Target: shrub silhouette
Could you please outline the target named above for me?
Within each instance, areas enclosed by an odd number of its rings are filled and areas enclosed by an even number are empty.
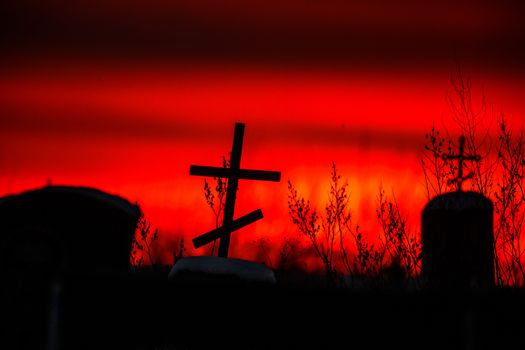
[[[321,259],[328,282],[333,284],[337,282],[341,273],[339,265],[343,264],[347,269],[352,270],[352,266],[348,262],[348,254],[344,243],[345,237],[350,234],[355,235],[350,226],[351,214],[349,206],[348,182],[341,183],[341,177],[337,172],[336,163],[332,163],[330,179],[330,189],[324,215],[320,214],[317,209],[311,207],[310,202],[298,193],[291,181],[288,182],[288,203],[289,215],[299,231],[303,235],[309,240],[314,251],[317,257]],[[337,246],[339,249],[339,255],[338,257]]]
[[[133,266],[138,267],[146,265],[153,265],[157,264],[157,259],[155,255],[155,246],[158,240],[159,233],[157,228],[152,229],[151,222],[146,219],[142,211],[141,211],[134,238],[130,255],[130,265]]]
[[[493,201],[495,210],[494,231],[494,250],[496,278],[496,285],[523,286],[525,282],[525,269],[523,265],[524,248],[521,243],[525,234],[525,194],[523,182],[525,177],[525,139],[523,127],[515,134],[503,113],[497,118],[496,124],[497,130],[494,130],[494,124],[490,122],[496,118],[487,114],[485,95],[480,96],[478,104],[474,102],[472,84],[469,78],[464,77],[460,68],[451,76],[452,93],[449,99],[452,113],[452,120],[466,139],[466,149],[469,154],[482,154],[482,160],[469,165],[469,169],[472,173],[470,189],[483,194]],[[455,153],[457,146],[451,137],[433,127],[425,136],[426,142],[421,163],[425,181],[426,192],[429,198],[454,189],[447,181],[458,170],[455,165],[443,158],[443,153]],[[497,140],[493,139],[497,134]]]
[[[407,229],[406,220],[402,215],[393,194],[393,199],[388,198],[380,185],[376,212],[378,222],[381,228],[377,245],[372,244],[366,241],[358,225],[352,227],[348,182],[342,182],[334,162],[332,162],[330,178],[330,189],[323,216],[312,206],[311,202],[298,193],[292,182],[288,181],[288,202],[289,214],[300,234],[307,238],[316,255],[323,263],[325,275],[329,284],[334,285],[341,284],[343,275],[350,275],[350,285],[357,278],[364,278],[367,287],[385,287],[392,284],[394,279],[403,280],[408,276],[417,278],[420,267],[420,242],[419,235],[410,234]],[[355,253],[351,254],[349,238],[354,243]]]
[[[214,216],[215,223],[217,230],[220,226],[221,228],[226,199],[227,185],[228,184],[227,179],[219,177],[213,177],[213,186],[205,177],[203,189],[204,191],[204,196],[207,204],[212,211]],[[222,159],[222,168],[230,168],[230,162],[229,157],[223,156]],[[214,240],[212,244],[211,249],[210,255],[214,255],[217,241],[218,240]]]

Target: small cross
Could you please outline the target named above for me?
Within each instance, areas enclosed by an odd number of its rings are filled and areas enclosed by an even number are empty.
[[[455,155],[456,154],[443,154],[442,158],[445,160],[458,160],[458,176],[455,178],[450,180],[451,183],[456,183],[456,191],[462,191],[462,185],[463,181],[472,177],[474,173],[470,173],[463,177],[463,163],[466,161],[480,161],[481,157],[478,155],[464,155],[465,136],[461,135],[459,138],[459,154]]]
[[[221,257],[228,257],[230,237],[231,233],[247,225],[263,218],[262,210],[258,209],[235,220],[233,219],[236,196],[239,179],[270,181],[280,182],[281,172],[241,169],[240,165],[245,125],[242,123],[235,123],[233,143],[229,168],[190,165],[190,175],[220,177],[228,179],[223,220],[223,225],[218,228],[193,239],[194,247],[198,248],[217,239],[220,239],[218,254]]]

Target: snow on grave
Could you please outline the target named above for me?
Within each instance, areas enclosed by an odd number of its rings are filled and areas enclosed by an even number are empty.
[[[199,257],[189,257],[181,259],[174,265],[168,276],[170,280],[179,282],[214,283],[220,284],[225,283],[242,283],[265,284],[276,284],[276,279],[273,271],[264,265],[257,263],[239,259],[208,256],[201,256]]]

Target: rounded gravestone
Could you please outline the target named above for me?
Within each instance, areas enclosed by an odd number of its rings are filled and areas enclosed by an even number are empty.
[[[50,186],[0,198],[0,270],[4,287],[2,297],[2,314],[9,323],[11,331],[2,340],[7,344],[15,344],[17,348],[31,349],[56,348],[56,343],[63,338],[57,338],[63,324],[62,317],[69,320],[82,296],[87,295],[75,287],[79,281],[77,277],[92,274],[123,273],[129,270],[129,256],[136,226],[140,216],[139,208],[125,199],[93,188],[62,186]],[[61,299],[61,286],[63,280],[68,287],[66,297]]]
[[[0,269],[6,267],[18,269],[22,268],[79,273],[95,271],[115,271],[124,272],[129,269],[129,257],[136,227],[140,216],[140,208],[121,197],[109,194],[93,188],[64,186],[50,186],[28,191],[19,194],[0,198],[0,222],[2,222],[0,248],[0,258],[5,262]]]
[[[458,191],[436,196],[425,206],[422,216],[422,274],[429,287],[448,289],[482,289],[494,287],[494,246],[493,223],[493,205],[491,201],[480,193]]]

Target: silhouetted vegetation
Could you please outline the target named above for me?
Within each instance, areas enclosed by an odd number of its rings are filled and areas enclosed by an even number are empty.
[[[498,285],[521,286],[525,283],[525,270],[523,260],[525,252],[522,242],[525,232],[525,194],[523,181],[525,177],[525,139],[523,127],[516,132],[509,125],[505,115],[501,114],[495,123],[498,128],[495,132],[492,122],[495,118],[488,113],[486,98],[483,94],[478,100],[473,97],[472,84],[459,69],[451,77],[452,92],[449,98],[453,123],[465,138],[466,153],[481,154],[481,160],[468,165],[466,178],[470,178],[470,189],[485,195],[494,202],[495,212],[495,255],[496,281]],[[366,240],[358,224],[352,227],[347,182],[341,184],[335,165],[332,164],[330,192],[323,216],[310,202],[298,193],[292,182],[288,184],[289,192],[288,201],[289,213],[299,232],[309,240],[316,255],[323,263],[326,275],[331,280],[339,278],[344,272],[352,276],[364,276],[380,284],[384,282],[387,266],[399,265],[406,275],[418,281],[421,245],[419,234],[408,232],[406,225],[406,220],[401,213],[394,193],[389,199],[380,186],[376,212],[381,231],[377,240],[372,243]],[[444,133],[434,125],[425,136],[424,150],[421,161],[426,193],[429,200],[437,195],[456,190],[456,183],[452,181],[459,167],[445,155],[457,152],[458,144],[446,129]],[[352,237],[355,250],[350,249],[345,237]]]
[[[394,268],[397,265],[406,272],[406,277],[410,277],[418,280],[418,275],[421,268],[421,245],[420,234],[411,232],[407,226],[407,219],[402,214],[397,202],[395,195],[392,190],[392,198],[387,197],[381,185],[379,191],[376,212],[377,216],[377,220],[381,227],[381,233],[379,238],[391,264]]]
[[[227,184],[228,184],[227,179],[220,177],[213,177],[213,181],[212,185],[205,177],[204,180],[204,196],[207,204],[213,212],[215,223],[217,230],[222,224],[223,216],[225,205],[226,200]],[[224,155],[222,158],[222,168],[228,168],[230,165],[229,156],[227,159]],[[213,241],[211,248],[211,251],[209,255],[214,255],[217,241]]]
[[[140,217],[137,226],[134,239],[132,243],[132,247],[130,255],[130,262],[131,266],[155,265],[157,262],[157,257],[155,253],[154,247],[158,240],[159,233],[157,228],[153,229],[150,221],[146,219],[141,210]]]
[[[499,134],[498,162],[500,175],[497,180],[494,195],[495,209],[497,217],[496,222],[495,239],[497,277],[498,283],[519,286],[523,286],[525,279],[525,273],[523,263],[523,256],[525,249],[522,245],[522,241],[525,229],[525,197],[523,181],[525,177],[525,165],[524,132],[523,128],[519,131],[518,135],[514,137],[503,116],[499,122]]]
[[[451,76],[452,93],[449,99],[454,123],[466,138],[466,150],[469,154],[482,154],[481,161],[469,165],[471,180],[471,189],[483,194],[493,201],[495,210],[494,230],[495,238],[494,248],[496,279],[497,285],[522,286],[525,282],[525,272],[523,264],[523,257],[525,250],[521,243],[525,232],[525,193],[522,188],[525,175],[525,141],[523,127],[515,133],[503,113],[497,118],[487,112],[487,103],[483,92],[478,99],[473,98],[472,83],[459,69]],[[425,178],[425,187],[429,198],[453,190],[453,185],[449,180],[456,170],[458,166],[442,155],[455,151],[458,145],[451,136],[434,127],[425,136],[426,141],[422,163],[422,167]],[[493,139],[497,134],[497,140]]]
[[[420,232],[408,229],[407,221],[398,204],[394,191],[389,194],[379,185],[376,206],[376,216],[380,229],[377,237],[363,231],[357,223],[353,223],[348,182],[343,180],[333,162],[330,173],[330,188],[322,211],[298,192],[292,181],[288,181],[288,204],[289,214],[300,236],[308,241],[308,247],[301,246],[301,240],[292,236],[285,239],[276,257],[272,258],[271,242],[264,240],[256,242],[259,253],[258,259],[278,270],[300,266],[299,260],[313,254],[322,264],[325,276],[331,285],[349,285],[359,280],[370,286],[386,286],[394,271],[406,281],[410,278],[418,286],[421,266],[421,245]],[[483,194],[494,202],[495,212],[495,255],[496,281],[498,285],[521,286],[525,283],[525,269],[522,262],[525,249],[521,243],[525,229],[525,193],[523,189],[523,182],[525,175],[525,138],[523,129],[514,132],[503,113],[495,121],[483,92],[479,98],[473,97],[472,82],[459,69],[451,75],[451,93],[449,97],[452,123],[447,125],[465,136],[465,153],[481,155],[481,160],[468,165],[466,178],[470,179],[470,189]],[[434,126],[425,135],[421,164],[427,199],[456,190],[456,183],[452,180],[458,170],[458,164],[445,155],[456,153],[459,145],[451,131]],[[227,185],[227,179],[215,176],[212,181],[204,180],[204,197],[214,216],[216,229],[222,225]],[[155,234],[148,233],[149,225],[142,224],[139,235],[140,241],[136,247],[149,251]],[[174,255],[174,260],[184,255],[184,241]],[[228,158],[222,156],[222,167],[229,167]],[[145,256],[150,262],[154,258],[146,252]],[[210,256],[215,253],[215,242],[211,248]]]
[[[351,221],[352,216],[349,203],[349,190],[347,181],[343,182],[334,162],[332,164],[330,178],[330,189],[324,215],[312,206],[311,202],[299,194],[290,180],[288,184],[289,193],[288,198],[289,215],[301,234],[308,239],[317,257],[322,261],[326,277],[330,284],[353,285],[357,279],[361,279],[362,283],[367,287],[384,287],[391,286],[394,281],[404,283],[407,277],[417,278],[420,267],[420,242],[419,235],[409,233],[405,219],[401,213],[394,194],[389,198],[380,185],[376,210],[377,220],[381,228],[376,244],[366,241],[358,223],[354,226]],[[353,241],[355,254],[351,251]],[[349,276],[350,280],[344,279],[345,275]]]
[[[339,266],[344,265],[350,273],[353,269],[349,262],[348,255],[345,245],[345,240],[348,235],[357,235],[350,229],[351,215],[349,205],[348,182],[341,183],[341,176],[337,173],[336,164],[332,162],[330,189],[324,215],[320,214],[317,209],[311,207],[310,201],[301,196],[297,191],[291,181],[288,182],[289,195],[288,200],[289,215],[301,234],[309,240],[316,255],[322,261],[327,279],[332,283],[335,283],[341,275],[341,269]]]

